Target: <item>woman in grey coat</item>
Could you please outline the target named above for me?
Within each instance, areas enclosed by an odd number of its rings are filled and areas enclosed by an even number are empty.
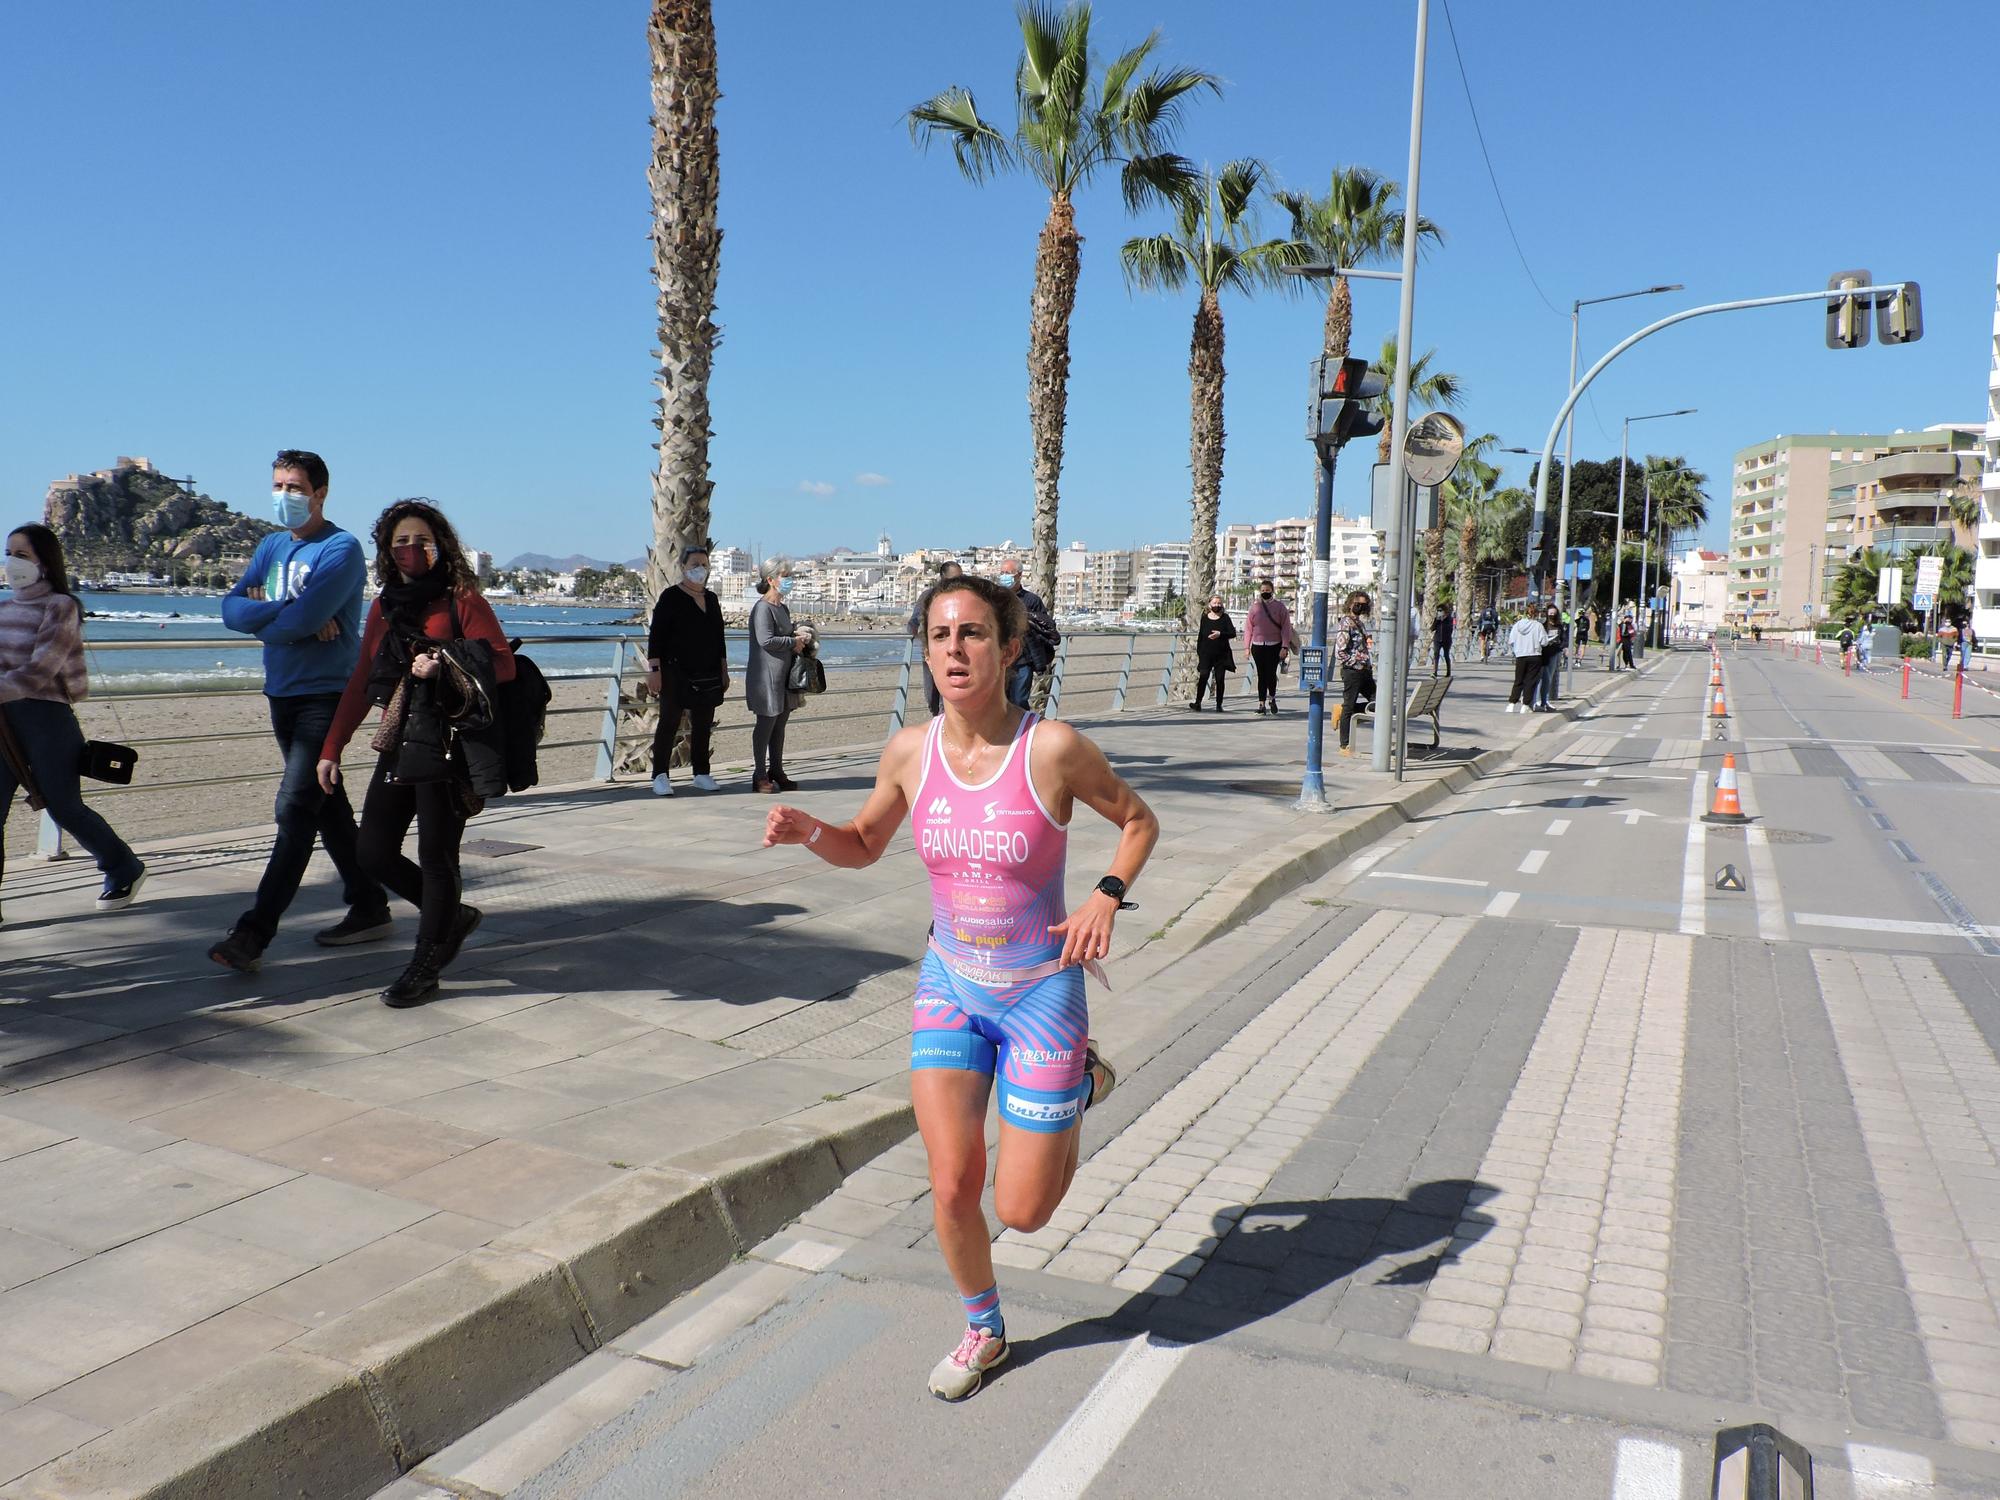
[[[749,620],[750,642],[746,675],[746,702],[756,718],[753,733],[754,791],[768,794],[793,790],[798,784],[786,776],[782,766],[785,728],[790,712],[802,702],[803,695],[790,691],[786,683],[795,653],[809,642],[808,631],[794,627],[784,597],[791,587],[790,564],[774,556],[760,566],[756,588],[761,597],[752,607]]]

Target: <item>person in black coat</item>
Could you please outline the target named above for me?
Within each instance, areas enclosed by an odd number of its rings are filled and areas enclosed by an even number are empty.
[[[1189,706],[1198,712],[1212,678],[1216,712],[1222,712],[1226,675],[1237,668],[1230,643],[1237,635],[1237,629],[1224,607],[1223,600],[1219,595],[1210,597],[1206,610],[1197,620],[1197,662],[1199,673],[1195,695]]]
[[[689,751],[693,787],[704,792],[719,789],[710,772],[714,716],[730,684],[722,615],[717,595],[706,588],[709,554],[706,543],[691,545],[681,551],[681,582],[662,591],[653,609],[648,639],[646,684],[660,705],[652,749],[653,791],[661,797],[674,794],[669,772],[673,747],[683,712],[690,722]]]

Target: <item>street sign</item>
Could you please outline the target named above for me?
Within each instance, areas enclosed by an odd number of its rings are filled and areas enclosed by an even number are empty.
[[[1324,690],[1324,651],[1319,648],[1308,647],[1301,650],[1299,656],[1300,687],[1306,692]]]
[[[1570,547],[1566,555],[1568,576],[1575,582],[1590,581],[1593,577],[1594,548],[1588,547]]]
[[[1917,569],[1912,608],[1920,613],[1932,607],[1940,590],[1943,559],[1935,554],[1919,557]]]
[[[1883,567],[1878,574],[1877,604],[1894,604],[1900,602],[1901,597],[1903,568],[1899,567]]]

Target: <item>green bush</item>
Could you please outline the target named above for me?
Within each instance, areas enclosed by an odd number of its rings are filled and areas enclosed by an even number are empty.
[[[1933,657],[1935,640],[1927,635],[1905,634],[1902,641],[1902,655],[1907,658],[1927,660]]]

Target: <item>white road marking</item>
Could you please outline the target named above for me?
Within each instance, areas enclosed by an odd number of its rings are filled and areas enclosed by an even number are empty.
[[[1005,1500],[1072,1500],[1083,1495],[1184,1358],[1191,1347],[1143,1335],[1134,1339],[1005,1494]]]
[[[1554,819],[1545,831],[1545,836],[1555,837],[1561,836],[1567,832],[1570,826],[1570,819]]]
[[[1968,929],[1952,923],[1799,912],[1792,912],[1790,921],[1799,925],[1910,935],[1965,937]],[[2000,925],[1976,926],[1971,930],[1988,937],[2000,937]]]
[[[1586,787],[1594,787],[1600,784],[1603,778],[1601,777],[1594,777],[1585,780],[1582,784]]]
[[[1548,857],[1549,851],[1537,849],[1529,851],[1517,868],[1519,873],[1532,875],[1540,872]]]
[[[1521,805],[1523,799],[1510,799],[1505,807],[1492,810],[1501,816],[1509,816],[1522,810]]]
[[[1397,880],[1458,886],[1485,888],[1490,884],[1484,880],[1376,870],[1368,872],[1368,878]]]
[[[1348,863],[1346,869],[1346,878],[1351,880],[1359,877],[1391,852],[1391,847],[1385,844],[1356,855]]]
[[[1639,1438],[1623,1438],[1618,1443],[1611,1500],[1682,1500],[1682,1455],[1679,1449],[1669,1444]]]
[[[1834,752],[1852,771],[1857,778],[1864,780],[1910,780],[1909,773],[1878,750],[1871,747],[1849,747],[1835,746]]]
[[[1759,937],[1768,940],[1784,940],[1788,935],[1774,855],[1764,826],[1752,824],[1745,827],[1748,861],[1751,871],[1751,892],[1757,913]],[[1740,799],[1750,806],[1756,806],[1751,775],[1746,772],[1738,772]]]
[[[1500,891],[1493,896],[1484,910],[1485,915],[1499,917],[1508,915],[1512,911],[1521,893],[1513,891]]]
[[[1856,1500],[1891,1500],[1894,1496],[1906,1500],[1915,1500],[1910,1491],[1934,1484],[1935,1473],[1931,1462],[1920,1455],[1866,1444],[1850,1443],[1846,1447]]]
[[[1623,819],[1627,826],[1635,826],[1642,818],[1657,817],[1658,815],[1642,809],[1612,809],[1612,814]]]
[[[1701,821],[1708,781],[1708,771],[1698,769],[1692,779],[1691,807],[1684,860],[1681,914],[1678,931],[1690,935],[1705,935],[1706,874],[1705,869],[1705,826]]]

